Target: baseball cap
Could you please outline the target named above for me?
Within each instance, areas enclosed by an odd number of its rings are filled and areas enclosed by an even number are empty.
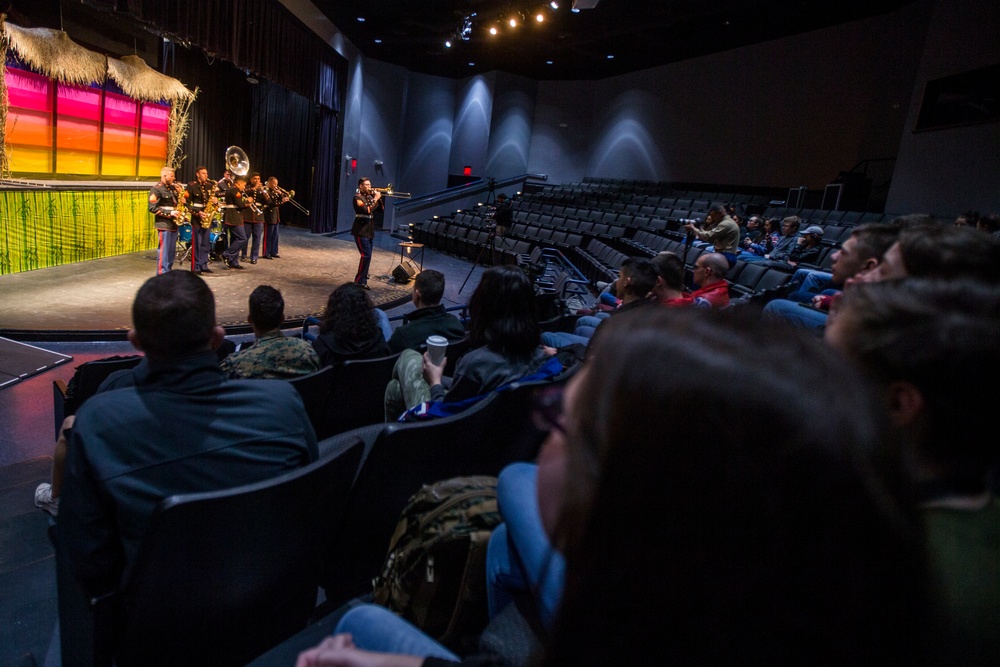
[[[802,235],[808,235],[812,234],[820,236],[824,236],[824,229],[817,225],[811,225],[801,232]]]

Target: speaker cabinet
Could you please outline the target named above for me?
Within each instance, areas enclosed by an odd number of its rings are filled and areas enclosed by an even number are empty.
[[[401,284],[405,284],[411,281],[419,272],[419,268],[413,261],[408,258],[404,258],[401,263],[391,272],[396,283]]]

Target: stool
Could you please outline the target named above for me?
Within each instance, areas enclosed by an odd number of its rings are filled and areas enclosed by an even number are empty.
[[[400,258],[399,263],[402,265],[407,249],[419,250],[419,262],[420,270],[423,271],[423,265],[425,245],[421,243],[409,242],[399,242],[400,252]]]

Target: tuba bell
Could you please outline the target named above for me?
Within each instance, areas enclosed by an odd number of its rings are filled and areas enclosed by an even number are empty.
[[[239,146],[231,146],[226,150],[225,159],[226,168],[230,170],[234,175],[241,176],[245,176],[249,171],[250,166],[248,157],[244,151]]]

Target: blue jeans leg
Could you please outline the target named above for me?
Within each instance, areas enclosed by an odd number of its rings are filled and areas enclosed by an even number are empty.
[[[537,464],[516,463],[505,467],[498,479],[498,504],[504,523],[492,534],[487,553],[487,588],[490,618],[494,617],[510,602],[514,593],[533,590],[541,621],[546,628],[550,627],[560,602],[564,584],[565,560],[552,546],[544,530],[537,502],[536,486],[537,480]]]
[[[587,338],[564,332],[543,332],[541,339],[544,345],[556,348],[564,347],[575,343],[579,343],[585,345],[589,345],[589,338]]]
[[[804,306],[798,302],[782,299],[770,301],[765,307],[763,313],[765,317],[774,317],[786,320],[794,325],[808,329],[819,329],[825,326],[827,319],[827,313]]]
[[[371,604],[353,607],[341,618],[336,627],[334,634],[349,633],[357,647],[369,651],[409,655],[421,657],[434,657],[457,662],[461,659],[417,628],[385,608]]]

